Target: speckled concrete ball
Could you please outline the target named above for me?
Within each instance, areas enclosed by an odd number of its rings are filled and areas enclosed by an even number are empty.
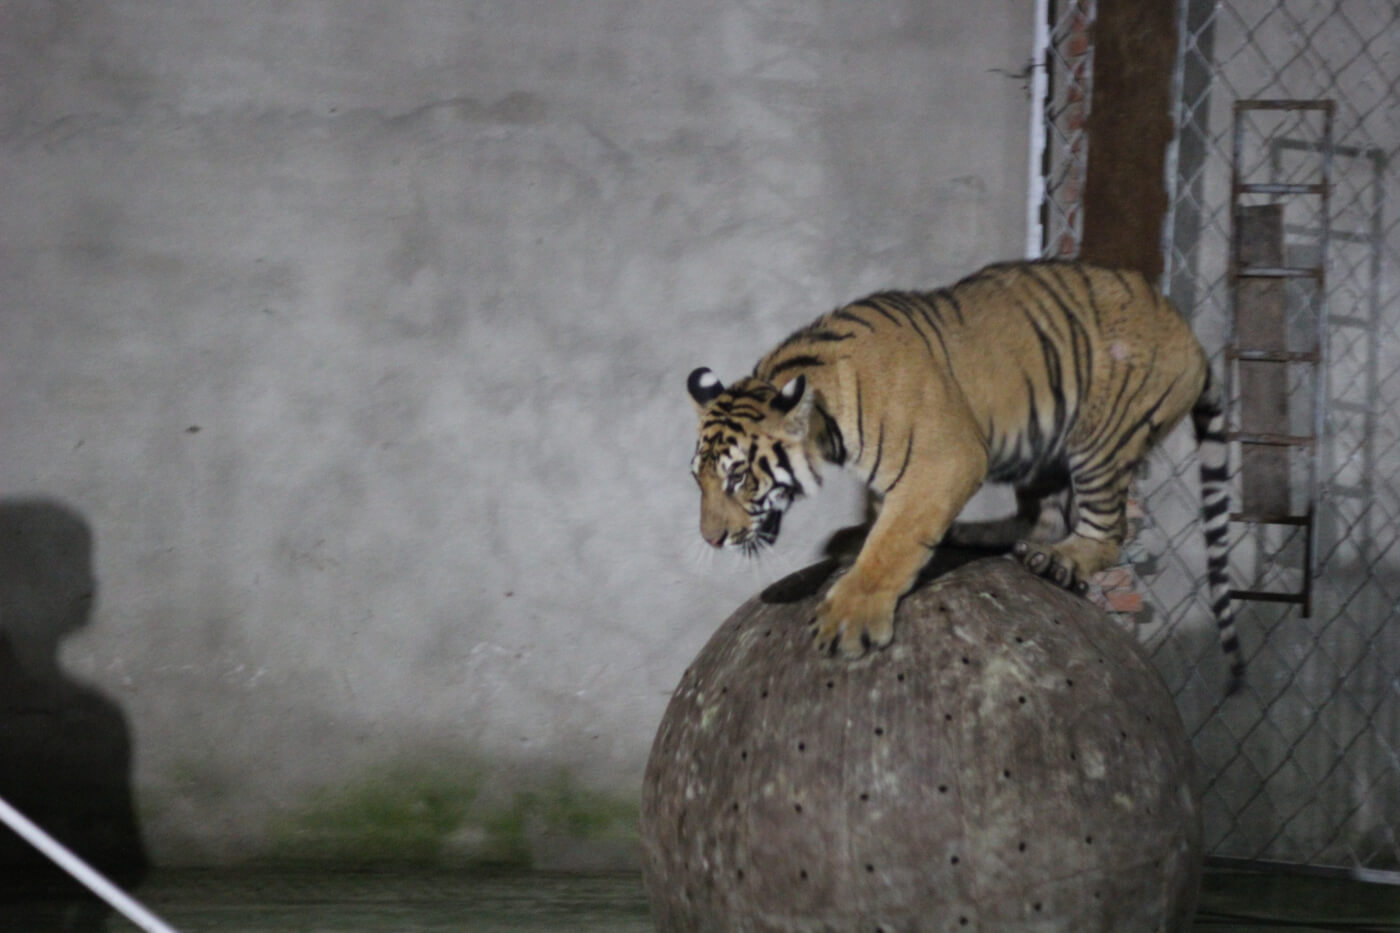
[[[712,637],[676,688],[654,742],[644,778],[642,820],[644,879],[660,933],[911,933],[921,931],[1174,933],[1188,929],[1201,873],[1200,812],[1187,737],[1170,695],[1131,637],[1091,604],[1034,576],[1007,558],[984,558],[935,577],[905,598],[897,609],[895,643],[856,662],[820,657],[809,640],[807,625],[834,569],[829,563],[795,574],[742,606]]]

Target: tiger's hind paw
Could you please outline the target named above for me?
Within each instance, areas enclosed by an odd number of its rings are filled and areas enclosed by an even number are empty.
[[[1013,546],[1013,554],[1027,569],[1060,587],[1080,595],[1087,594],[1088,583],[1076,573],[1075,568],[1053,549],[1022,539]]]

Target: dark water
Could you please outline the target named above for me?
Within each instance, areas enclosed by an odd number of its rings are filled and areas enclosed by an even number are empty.
[[[139,899],[182,933],[391,933],[463,931],[489,933],[652,933],[644,892],[637,874],[579,875],[514,874],[491,876],[438,873],[318,871],[296,873],[156,871],[136,893]],[[1400,933],[1400,887],[1291,875],[1208,872],[1194,929],[1198,933],[1262,933],[1266,931],[1392,931]],[[31,913],[36,926],[0,907],[10,918],[0,918],[0,930],[58,929]],[[105,929],[113,933],[137,929],[116,916],[108,918]]]
[[[1336,878],[1323,878],[1285,873],[1254,873],[1208,870],[1202,885],[1200,903],[1193,929],[1197,933],[1262,933],[1266,931],[1353,931],[1357,933],[1400,933],[1400,885],[1368,884]]]
[[[633,874],[580,876],[531,874],[479,875],[328,872],[279,876],[266,874],[225,876],[184,873],[157,873],[139,894],[145,903],[181,933],[364,933],[468,931],[474,933],[543,933],[547,931],[577,931],[581,933],[651,933],[652,929],[640,877]],[[125,928],[114,919],[107,929],[115,933]]]

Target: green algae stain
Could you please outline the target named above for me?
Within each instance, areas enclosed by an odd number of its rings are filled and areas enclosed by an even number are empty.
[[[276,856],[294,858],[356,861],[435,862],[441,857],[444,841],[463,825],[479,794],[479,777],[476,772],[399,766],[366,776],[342,786],[324,788],[312,795],[303,806],[272,830]]]
[[[548,833],[577,839],[629,841],[637,837],[638,808],[635,802],[617,798],[579,786],[567,772],[560,771],[540,789],[517,794],[515,804],[517,808],[539,820],[542,829]]]
[[[399,863],[500,868],[531,868],[541,847],[561,838],[580,843],[633,844],[637,839],[638,803],[583,787],[567,771],[555,771],[549,778],[506,794],[485,785],[482,768],[436,768],[400,764],[344,784],[322,789],[291,815],[272,828],[269,859],[361,863]]]

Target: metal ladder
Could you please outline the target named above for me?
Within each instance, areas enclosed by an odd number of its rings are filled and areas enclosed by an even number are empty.
[[[1239,511],[1230,513],[1230,522],[1250,526],[1294,526],[1302,529],[1305,537],[1301,590],[1294,592],[1259,589],[1231,589],[1231,599],[1301,605],[1303,617],[1311,616],[1313,581],[1318,569],[1318,515],[1323,431],[1326,414],[1325,358],[1328,326],[1325,293],[1335,106],[1332,100],[1260,100],[1237,100],[1234,106],[1229,273],[1232,311],[1226,350],[1226,399],[1235,416],[1227,438],[1241,445],[1240,482],[1242,493]],[[1322,121],[1321,138],[1311,148],[1322,159],[1318,180],[1304,183],[1244,181],[1243,143],[1248,115],[1262,111],[1318,111]],[[1318,198],[1318,250],[1314,263],[1290,266],[1285,255],[1282,198]],[[1311,347],[1289,350],[1286,282],[1309,281],[1312,318]],[[1312,424],[1309,433],[1290,433],[1288,407],[1290,366],[1308,366],[1312,392]],[[1293,505],[1291,471],[1293,450],[1308,452],[1308,475],[1304,509],[1300,511]],[[1249,195],[1270,195],[1269,204],[1247,205],[1241,201]]]

